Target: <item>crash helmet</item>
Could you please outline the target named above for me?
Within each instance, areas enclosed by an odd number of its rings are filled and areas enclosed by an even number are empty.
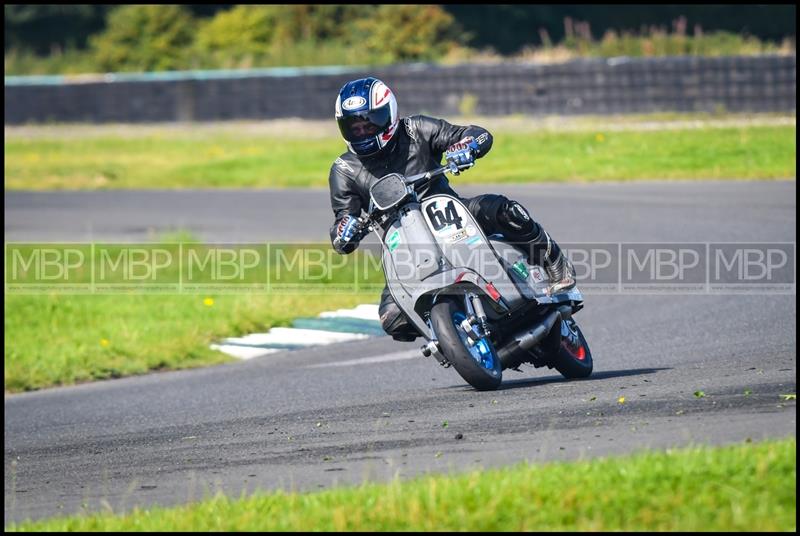
[[[373,77],[367,77],[348,82],[340,89],[335,106],[335,117],[341,134],[350,152],[362,157],[375,155],[387,147],[394,137],[397,130],[398,120],[398,106],[394,93],[380,80]]]

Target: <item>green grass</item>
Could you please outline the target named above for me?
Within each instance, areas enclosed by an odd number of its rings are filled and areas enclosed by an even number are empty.
[[[507,468],[449,476],[431,476],[404,482],[396,479],[390,484],[369,484],[309,494],[265,493],[233,499],[220,495],[194,504],[175,508],[154,508],[119,516],[109,513],[7,525],[9,531],[448,531],[796,531],[796,438],[792,438],[722,447],[698,447],[636,454],[632,456],[540,465],[521,464]]]
[[[222,338],[266,331],[271,327],[289,325],[292,319],[302,316],[315,316],[325,310],[353,307],[361,303],[378,303],[378,294],[291,295],[245,294],[207,294],[171,295],[123,294],[115,295],[5,295],[5,346],[4,380],[7,393],[145,373],[158,370],[169,370],[210,365],[237,360],[208,347]]]
[[[189,129],[167,133],[149,132],[138,135],[28,137],[5,134],[5,188],[15,190],[224,187],[326,187],[331,163],[345,148],[336,135],[313,136],[309,139],[298,139],[296,135],[279,137],[263,132],[238,134],[228,131],[194,133]],[[546,182],[624,181],[638,179],[770,179],[796,176],[796,126],[739,126],[674,130],[626,130],[604,131],[599,124],[597,129],[574,132],[543,131],[517,132],[511,129],[494,131],[495,139],[493,151],[472,170],[454,179],[455,184],[505,182],[509,183]]]
[[[649,132],[545,133],[528,136],[497,136],[498,154],[490,166],[475,167],[474,182],[523,182],[558,181],[581,182],[600,180],[663,179],[726,179],[735,178],[762,179],[794,176],[796,170],[794,138],[795,127],[753,127]]]
[[[182,244],[157,243],[136,245],[73,244],[6,244],[5,345],[5,390],[11,392],[145,373],[149,371],[203,366],[234,360],[208,346],[222,338],[266,331],[271,327],[288,325],[297,317],[314,316],[326,310],[378,302],[384,279],[378,263],[365,263],[366,250],[342,258],[327,244],[297,246],[272,244],[267,255],[266,245],[209,246],[190,240]],[[68,252],[69,270],[53,261],[54,250]],[[43,271],[33,255],[37,253],[50,264]],[[235,252],[247,267],[232,263]],[[146,262],[148,251],[159,267]],[[220,262],[215,264],[214,253],[221,252]],[[76,261],[82,253],[85,262]]]

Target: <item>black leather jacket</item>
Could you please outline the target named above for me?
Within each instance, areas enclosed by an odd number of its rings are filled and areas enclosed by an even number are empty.
[[[483,157],[490,150],[493,139],[489,131],[477,126],[456,126],[443,120],[416,114],[399,120],[398,130],[388,146],[375,156],[359,157],[349,152],[342,154],[331,167],[329,178],[331,206],[336,219],[330,230],[331,242],[336,236],[336,229],[340,220],[349,214],[358,216],[369,207],[369,188],[378,179],[390,173],[412,175],[425,172],[442,165],[442,156],[448,147],[470,135],[478,142],[477,158]],[[434,179],[421,198],[426,197],[435,193],[446,193],[456,196],[444,175],[440,175],[438,179]],[[350,244],[344,248],[344,253],[351,253],[358,244]]]

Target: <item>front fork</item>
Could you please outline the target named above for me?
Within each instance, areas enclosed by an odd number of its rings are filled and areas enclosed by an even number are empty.
[[[467,335],[468,343],[472,346],[484,337],[488,337],[491,333],[488,326],[486,314],[479,296],[471,292],[467,292],[464,298],[466,311],[468,315],[466,319],[461,322],[461,327]]]

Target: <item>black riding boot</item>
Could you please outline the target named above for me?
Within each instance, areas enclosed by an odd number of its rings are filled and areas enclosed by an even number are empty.
[[[551,292],[555,292],[572,287],[576,284],[575,271],[572,264],[562,251],[558,245],[541,226],[537,225],[539,232],[537,236],[532,240],[529,243],[531,253],[529,259],[538,259],[539,261],[532,264],[541,264],[545,269],[551,282]]]

